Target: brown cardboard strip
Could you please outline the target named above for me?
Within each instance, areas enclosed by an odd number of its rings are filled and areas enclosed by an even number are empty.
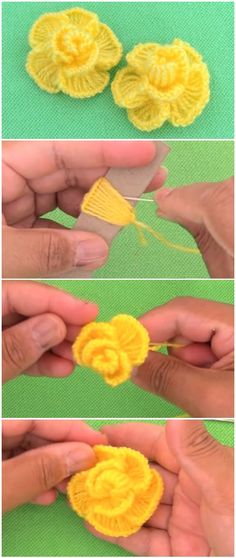
[[[156,141],[156,149],[157,153],[152,162],[145,166],[132,168],[112,168],[107,172],[106,177],[119,192],[124,196],[131,196],[139,198],[145,191],[163,161],[167,155],[170,149],[164,142]],[[74,229],[93,232],[103,237],[109,246],[112,242],[113,238],[119,233],[121,227],[108,223],[97,218],[81,212],[75,224]],[[68,273],[65,277],[84,278],[88,278],[92,276],[93,272],[85,267],[81,267]],[[132,200],[130,203],[135,206],[137,202]]]

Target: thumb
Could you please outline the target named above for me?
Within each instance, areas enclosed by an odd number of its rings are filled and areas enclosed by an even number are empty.
[[[44,228],[40,229],[16,229],[5,226],[3,229],[3,276],[7,278],[22,277],[45,277],[56,276],[70,271],[81,266],[86,266],[91,269],[97,268],[103,264],[107,256],[108,250],[106,242],[100,237],[95,234],[81,231],[49,229]]]
[[[208,371],[204,368],[194,366],[180,359],[157,352],[149,352],[148,358],[139,368],[134,370],[132,378],[133,382],[140,387],[164,398],[182,408],[193,416],[215,416],[214,399],[212,384],[209,380]],[[215,384],[218,388],[218,378],[215,377]],[[204,393],[204,398],[198,395]]]
[[[3,382],[11,380],[37,362],[44,353],[64,340],[66,333],[66,326],[61,318],[53,314],[48,313],[33,317],[3,331],[2,338],[2,360]]]
[[[204,235],[199,234],[202,228],[206,230],[219,245],[231,255],[233,255],[233,210],[234,206],[233,193],[233,179],[228,179],[224,181],[216,183],[198,183],[175,189],[162,188],[156,193],[155,198],[158,204],[158,216],[170,219],[178,223],[187,229],[197,239],[201,250],[201,236],[203,236],[202,242],[205,246]]]
[[[2,473],[3,511],[5,512],[25,503],[35,500],[39,496],[55,486],[72,474],[91,467],[96,463],[95,455],[91,447],[83,443],[71,442],[65,442],[63,443],[52,444],[36,449],[27,451],[16,457],[11,458],[3,462]]]
[[[198,420],[167,421],[166,433],[168,445],[184,471],[196,485],[201,495],[201,499],[205,501],[207,505],[208,515],[205,515],[205,527],[212,536],[215,523],[216,525],[216,516],[213,521],[213,517],[209,515],[214,513],[223,517],[233,517],[234,474],[233,453],[232,448],[222,445],[209,434],[202,421]],[[226,525],[232,520],[225,519]],[[223,539],[227,538],[225,531]],[[218,525],[219,531],[222,525]],[[222,555],[232,555],[223,553]]]

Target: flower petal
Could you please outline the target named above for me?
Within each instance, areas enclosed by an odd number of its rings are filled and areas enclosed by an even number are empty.
[[[183,48],[188,57],[190,63],[198,63],[202,62],[202,57],[189,43],[185,42],[178,38],[174,40],[172,44]]]
[[[28,55],[26,65],[26,69],[30,76],[31,76],[41,89],[45,90],[50,93],[56,93],[59,91],[58,82],[59,73],[58,70],[57,65],[53,62],[48,49],[35,49],[30,51]]]
[[[177,100],[170,103],[170,112],[169,121],[175,126],[185,126],[191,124],[202,111],[208,102],[210,94],[209,87],[209,73],[206,65],[202,63],[193,65],[190,71],[189,80],[184,93]]]
[[[150,131],[161,127],[168,118],[170,113],[169,112],[169,103],[159,103],[151,100],[146,103],[140,107],[128,110],[128,116],[131,122],[139,129],[143,131]]]
[[[79,98],[87,98],[95,95],[102,92],[108,83],[110,75],[105,71],[98,71],[94,69],[84,75],[76,75],[67,76],[65,73],[61,72],[59,82],[60,90],[72,97]]]
[[[143,363],[148,353],[149,340],[149,336],[147,331],[144,327],[138,320],[131,316],[121,314],[116,316],[111,320],[111,324],[115,327],[117,335],[121,348],[128,356],[130,360],[133,365],[138,365]]]
[[[117,72],[115,78],[112,83],[111,87],[114,99],[117,104],[122,107],[129,109],[139,107],[143,105],[149,98],[145,90],[148,86],[148,81],[146,76],[142,77],[136,73],[133,69],[129,67],[125,67]]]
[[[94,37],[96,37],[99,31],[99,20],[98,16],[94,13],[81,8],[73,8],[64,11],[64,13],[68,18],[71,23],[77,25],[81,31],[85,31],[89,33]]]
[[[68,19],[64,12],[60,12],[56,13],[48,13],[42,15],[33,25],[30,31],[29,36],[29,43],[32,48],[36,46],[44,45],[46,42],[50,41],[54,33],[58,31],[62,27],[68,23]]]
[[[153,59],[158,52],[160,45],[155,43],[146,43],[144,44],[137,44],[132,51],[127,54],[126,59],[128,63],[132,68],[136,69],[138,73],[142,73],[147,71],[150,67],[152,63]]]
[[[99,56],[98,61],[96,66],[100,69],[109,70],[119,62],[121,58],[122,54],[122,46],[111,29],[105,24],[100,24],[99,29],[98,35],[96,37],[96,42],[99,48]]]

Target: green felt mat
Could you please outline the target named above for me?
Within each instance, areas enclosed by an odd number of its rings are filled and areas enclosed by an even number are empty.
[[[3,2],[3,138],[140,138],[144,137],[163,138],[233,138],[233,2],[75,2]],[[150,133],[145,133],[138,130],[128,121],[126,111],[118,107],[114,104],[109,85],[103,93],[87,100],[77,100],[63,94],[51,95],[39,89],[27,74],[24,67],[27,54],[29,50],[27,35],[34,21],[45,12],[59,11],[77,5],[96,12],[102,21],[110,26],[123,44],[124,53],[130,51],[136,43],[149,42],[169,43],[176,37],[188,42],[202,54],[211,74],[211,100],[200,117],[191,125],[185,128],[175,128],[168,124]],[[124,55],[118,67],[124,66]],[[113,80],[116,69],[110,73]]]
[[[5,515],[3,519],[3,556],[98,556],[131,556],[128,552],[116,546],[98,539],[87,532],[83,525],[83,521],[70,510],[63,496],[60,496],[54,505],[47,507],[43,507],[30,505],[26,505]],[[212,435],[222,443],[228,445],[233,446],[234,434],[234,427],[233,423],[229,423],[217,421],[206,421],[205,424]],[[98,428],[108,421],[91,421],[93,427]]]
[[[200,256],[179,252],[162,245],[152,236],[148,235],[148,245],[144,247],[139,244],[137,233],[135,227],[131,226],[125,228],[113,241],[108,261],[105,266],[95,272],[92,276],[100,278],[117,278],[121,277],[128,278],[136,278],[145,277],[149,278],[208,277],[208,272]],[[167,141],[171,150],[164,163],[170,173],[166,185],[170,187],[174,187],[200,181],[219,181],[232,175],[234,168],[233,160],[234,156],[234,144],[230,141],[209,141],[205,142],[193,141]],[[194,241],[186,231],[176,224],[156,218],[156,204],[147,203],[140,201],[137,206],[137,212],[139,220],[146,222],[154,229],[161,232],[169,239],[185,246],[194,246]],[[64,214],[59,210],[50,213],[50,217],[64,225],[70,228],[76,220]]]
[[[3,417],[89,417],[93,418],[104,417],[129,417],[133,418],[144,417],[152,418],[175,417],[181,413],[180,409],[158,397],[142,390],[129,381],[115,388],[109,386],[96,374],[85,368],[77,367],[74,373],[69,377],[62,379],[22,376],[15,380],[6,384],[3,388]],[[224,302],[233,303],[233,281],[202,280],[178,281],[115,281],[109,280],[105,281],[83,280],[85,281],[56,280],[47,282],[78,297],[98,302],[100,309],[99,319],[107,321],[114,315],[120,313],[126,313],[138,316],[155,307],[160,305],[177,296],[192,296]]]

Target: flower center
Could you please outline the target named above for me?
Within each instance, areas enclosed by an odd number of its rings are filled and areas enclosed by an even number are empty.
[[[97,353],[93,355],[93,361],[92,363],[95,369],[97,369],[103,372],[108,372],[112,373],[117,371],[119,364],[119,358],[117,353],[116,350],[109,348],[105,348],[100,351],[98,347]]]
[[[178,73],[178,64],[174,61],[168,61],[163,57],[159,56],[161,57],[157,57],[156,62],[152,67],[149,74],[149,79],[152,84],[156,87],[162,89],[166,89],[171,86],[177,81]]]
[[[53,47],[54,53],[54,58],[55,62],[62,65],[68,69],[82,69],[94,66],[97,58],[97,46],[92,36],[88,33],[79,31],[75,26],[68,26],[63,28],[55,35]]]

